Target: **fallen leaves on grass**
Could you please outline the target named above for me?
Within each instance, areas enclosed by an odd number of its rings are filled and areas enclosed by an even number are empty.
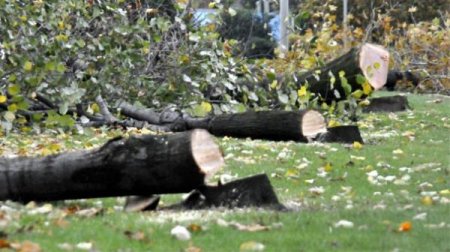
[[[142,241],[147,240],[147,239],[144,232],[140,231],[133,232],[133,231],[126,230],[125,232],[124,230],[124,235],[128,237],[131,240]]]
[[[177,239],[180,240],[184,241],[189,240],[191,239],[191,235],[187,228],[183,226],[177,225],[171,230],[170,234]]]
[[[354,223],[350,221],[346,220],[341,220],[337,222],[334,225],[335,228],[352,228],[354,227]]]
[[[42,251],[39,244],[29,241],[25,241],[21,243],[11,243],[10,246],[13,250],[20,252],[40,252]]]
[[[272,229],[270,228],[272,227],[259,224],[248,224],[248,225],[233,221],[231,222],[226,221],[222,219],[218,219],[217,222],[218,225],[224,227],[231,227],[239,231],[252,232],[266,231]]]
[[[318,187],[312,187],[307,190],[313,195],[316,196],[322,195],[325,191],[324,187],[320,186],[316,186]]]
[[[425,196],[421,198],[421,203],[426,206],[430,206],[433,205],[433,200],[431,196]]]
[[[360,142],[356,141],[354,142],[353,143],[353,149],[359,150],[362,149],[363,146]]]
[[[191,224],[186,228],[190,231],[193,232],[201,232],[203,230],[202,226],[198,224],[193,223]]]
[[[89,251],[93,249],[93,243],[91,242],[79,242],[81,243],[76,244],[76,248],[80,250],[89,250]]]
[[[249,241],[242,243],[240,246],[240,251],[263,251],[265,249],[265,245],[261,243],[254,241]]]
[[[420,213],[414,216],[413,219],[414,220],[425,220],[427,216],[427,213],[425,212],[421,213]]]
[[[410,221],[406,221],[401,223],[400,224],[398,228],[398,231],[401,232],[409,232],[412,228],[412,223]]]

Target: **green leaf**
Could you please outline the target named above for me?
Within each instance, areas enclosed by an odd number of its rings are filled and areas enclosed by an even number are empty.
[[[54,61],[51,61],[46,63],[44,68],[45,68],[46,71],[55,71],[56,67],[56,65]]]
[[[353,97],[357,99],[361,98],[364,93],[362,90],[358,89],[359,90],[354,91],[352,94]]]
[[[26,61],[24,64],[23,69],[26,71],[31,71],[33,68],[33,63],[29,61]]]
[[[66,69],[65,65],[61,63],[60,63],[56,66],[56,70],[60,73],[64,73]]]
[[[341,76],[340,78],[342,89],[343,87],[346,96],[348,96],[351,92],[352,88],[351,85],[349,85],[347,78],[343,76]]]
[[[15,96],[19,94],[21,90],[20,91],[20,86],[16,85],[10,85],[8,88],[8,92],[11,96]]]
[[[7,105],[7,110],[11,112],[16,112],[18,109],[17,105],[14,103],[12,104],[8,106]]]
[[[29,105],[27,101],[23,100],[23,101],[17,103],[17,109],[22,110],[27,110],[29,107]]]
[[[357,74],[356,77],[356,79],[357,83],[361,85],[365,83],[366,82],[366,78],[362,75],[361,74]]]
[[[212,109],[212,105],[208,102],[205,102],[205,101],[200,104],[197,104],[193,106],[192,111],[191,113],[195,116],[202,117],[206,116]]]

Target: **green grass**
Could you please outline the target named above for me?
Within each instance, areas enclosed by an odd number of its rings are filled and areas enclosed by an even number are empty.
[[[31,241],[39,244],[43,251],[60,251],[57,244],[68,243],[74,246],[81,242],[92,242],[95,249],[102,251],[182,251],[189,247],[196,247],[206,251],[238,251],[243,242],[254,241],[265,244],[265,251],[450,251],[450,207],[448,191],[450,187],[450,97],[408,95],[413,111],[393,114],[365,114],[360,127],[366,142],[361,149],[339,144],[305,144],[290,142],[276,142],[229,139],[218,139],[226,157],[226,168],[220,173],[235,176],[240,178],[260,173],[267,173],[281,201],[296,210],[288,212],[273,212],[260,209],[191,211],[177,212],[127,213],[117,210],[122,201],[114,199],[78,201],[55,204],[51,213],[29,215],[30,208],[16,207],[17,211],[0,234],[0,238],[13,242]],[[179,241],[170,236],[170,229],[179,224],[187,226],[193,224],[201,226],[201,231],[193,232],[191,241]],[[93,217],[65,216],[63,209],[71,205],[87,208],[100,205],[103,212]],[[268,231],[250,232],[242,231],[216,224],[218,218],[249,225],[259,224],[271,227]],[[369,182],[367,173],[375,170],[384,177],[395,176],[394,180],[375,185]],[[66,148],[83,148],[83,136],[67,137]],[[341,219],[353,222],[354,228],[338,228],[333,225]],[[407,232],[398,232],[399,224],[405,221],[412,222],[412,229]],[[178,195],[162,197],[165,204],[179,200]],[[308,190],[313,187],[323,187],[324,193],[315,195]],[[141,232],[145,238],[133,239],[126,234]],[[104,137],[94,144],[101,144],[110,136],[118,133],[104,133]],[[327,174],[323,177],[317,175],[328,163]],[[413,219],[419,213],[426,213],[426,218],[422,220]],[[79,145],[69,143],[72,138],[77,138]],[[426,197],[427,193],[434,193],[431,199]],[[7,141],[13,141],[14,136],[8,136]],[[405,183],[400,183],[403,176]]]

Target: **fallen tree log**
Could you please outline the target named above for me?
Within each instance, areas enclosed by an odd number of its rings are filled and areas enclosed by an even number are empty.
[[[31,201],[45,201],[69,199],[135,195],[159,194],[188,192],[204,185],[205,177],[214,174],[224,163],[219,147],[213,140],[210,134],[203,130],[196,130],[187,132],[161,136],[148,135],[136,137],[112,139],[100,148],[93,150],[68,153],[43,157],[25,157],[10,159],[0,159],[0,200]]]
[[[281,141],[286,140],[291,140],[303,142],[308,142],[318,134],[326,131],[326,127],[325,120],[320,113],[312,110],[304,110],[300,111],[270,111],[250,112],[235,114],[225,114],[212,117],[209,122],[206,129],[214,135],[219,136],[232,136],[230,137],[261,139]]]
[[[358,48],[354,48],[340,57],[332,61],[320,68],[312,70],[296,77],[296,82],[299,86],[308,85],[310,91],[317,94],[326,102],[342,100],[346,99],[346,94],[345,89],[348,84],[351,92],[362,88],[361,83],[358,83],[357,78],[359,74],[365,77],[371,87],[375,90],[382,88],[386,83],[388,74],[389,52],[381,46],[370,44],[365,44]],[[343,71],[347,80],[347,84],[342,82],[339,73]],[[330,79],[335,79],[334,84]]]
[[[166,112],[159,114],[149,109],[140,109],[127,104],[120,107],[123,114],[130,117],[140,120],[144,120],[150,123],[156,124],[160,124],[169,128],[174,131],[180,131],[192,129],[206,129],[212,134],[218,136],[227,136],[241,138],[247,138],[271,140],[279,141],[288,140],[307,142],[320,133],[326,132],[326,125],[325,120],[319,112],[312,110],[290,111],[263,111],[255,112],[251,111],[237,114],[226,114],[218,115],[202,118],[193,118],[175,111],[171,112]]]

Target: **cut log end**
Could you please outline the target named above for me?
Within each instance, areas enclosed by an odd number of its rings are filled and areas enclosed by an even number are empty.
[[[312,110],[310,110],[305,113],[302,118],[301,123],[301,127],[303,135],[308,138],[312,138],[316,137],[319,133],[322,133],[327,132],[326,123],[324,118],[319,112]]]
[[[371,86],[376,90],[382,88],[386,83],[388,74],[389,66],[389,52],[384,48],[380,46],[372,44],[364,44],[361,48],[359,58],[359,62],[360,68]]]
[[[191,144],[192,154],[196,163],[201,171],[208,177],[214,174],[224,166],[224,160],[222,156],[222,153],[219,147],[215,142],[210,134],[205,130],[201,129],[197,129],[192,132]]]

